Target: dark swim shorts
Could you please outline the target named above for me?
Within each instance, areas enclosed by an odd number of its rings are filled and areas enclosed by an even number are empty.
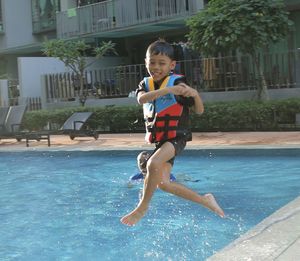
[[[172,143],[175,149],[175,156],[179,155],[184,149],[186,145],[187,140],[183,137],[176,137],[176,138],[161,142],[155,144],[156,148],[155,149],[151,155],[155,153],[165,142],[168,142]],[[176,157],[172,157],[168,162],[173,166],[175,158]]]

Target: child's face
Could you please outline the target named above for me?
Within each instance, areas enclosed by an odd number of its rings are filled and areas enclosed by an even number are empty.
[[[150,154],[146,153],[148,154],[145,154],[141,155],[138,159],[138,166],[139,170],[143,173],[144,176],[147,172],[147,168],[146,167],[148,158],[150,157]]]
[[[172,60],[167,56],[162,54],[154,55],[148,55],[148,53],[145,59],[145,62],[148,72],[155,82],[159,82],[160,81],[170,74],[171,71],[175,68],[176,62],[177,61]]]

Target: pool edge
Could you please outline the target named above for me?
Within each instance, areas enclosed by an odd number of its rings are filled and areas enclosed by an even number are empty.
[[[234,261],[253,260],[257,261],[278,260],[282,261],[293,260],[300,260],[300,196],[299,196],[269,216],[253,228],[206,260],[209,261]]]
[[[122,150],[152,150],[153,146],[148,145],[144,146],[139,146],[135,145],[131,146],[91,146],[93,145],[87,146],[80,146],[59,145],[61,146],[41,147],[25,147],[21,146],[15,147],[4,146],[0,147],[0,152],[6,152],[8,151],[13,152],[36,151],[101,151]],[[218,150],[239,149],[250,149],[248,150],[255,149],[300,149],[300,145],[241,145],[226,145],[222,146],[218,145],[214,146],[210,145],[187,145],[186,150],[207,150],[211,149],[215,150],[220,149]]]

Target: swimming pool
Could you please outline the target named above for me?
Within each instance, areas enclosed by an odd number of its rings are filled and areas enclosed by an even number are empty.
[[[136,227],[125,227],[118,220],[137,204],[139,187],[127,188],[128,177],[137,172],[135,158],[139,151],[43,152],[0,152],[0,214],[1,220],[0,247],[0,256],[2,260],[203,260],[235,239],[276,210],[300,194],[300,171],[300,149],[253,149],[237,150],[194,150],[186,151],[176,159],[173,173],[178,177],[186,174],[193,180],[201,180],[197,182],[185,181],[185,185],[200,193],[213,192],[229,218],[222,219],[198,205],[159,191],[154,195],[148,215]]]

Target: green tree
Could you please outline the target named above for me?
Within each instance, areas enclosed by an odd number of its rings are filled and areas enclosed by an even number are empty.
[[[267,86],[263,72],[259,60],[259,51],[263,48],[267,47],[270,43],[275,43],[285,38],[289,33],[293,24],[288,18],[288,13],[282,0],[211,0],[205,9],[188,20],[187,24],[190,29],[188,36],[190,42],[193,48],[209,56],[213,56],[221,52],[226,52],[238,50],[242,53],[250,55],[255,63],[259,82],[257,97],[260,100],[266,100],[269,98],[267,90]]]
[[[79,79],[80,83],[79,97],[82,104],[84,106],[86,99],[86,94],[83,90],[84,86],[84,76],[86,68],[93,64],[96,60],[88,63],[87,55],[91,48],[97,60],[104,56],[107,52],[111,51],[116,54],[115,48],[115,44],[110,41],[106,42],[102,42],[99,46],[92,49],[88,43],[87,45],[83,40],[73,41],[66,41],[59,39],[43,42],[43,52],[49,57],[55,57],[62,61],[62,62],[74,72],[75,76]]]

